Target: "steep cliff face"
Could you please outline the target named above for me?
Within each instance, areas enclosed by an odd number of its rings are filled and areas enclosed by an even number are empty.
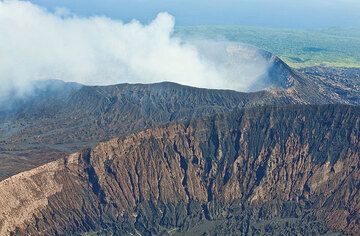
[[[266,107],[238,111],[228,114],[196,119],[188,122],[151,129],[99,144],[92,149],[88,149],[30,171],[19,174],[0,182],[0,235],[42,235],[94,233],[102,234],[113,233],[124,235],[138,233],[143,235],[184,233],[198,235],[203,233],[236,235],[245,234],[314,234],[336,232],[358,235],[360,231],[359,157],[360,153],[360,111],[358,107],[331,105],[325,106]]]
[[[293,70],[276,57],[267,52],[266,57],[272,65],[268,72],[270,81],[264,80],[268,86],[268,90],[251,93],[246,93],[224,90],[214,90],[195,88],[172,83],[145,84],[124,84],[108,86],[81,86],[77,84],[62,83],[58,81],[46,82],[38,84],[37,95],[26,102],[17,104],[17,109],[6,116],[0,110],[0,180],[25,170],[27,170],[56,159],[65,154],[69,154],[78,150],[85,146],[90,147],[95,143],[171,122],[190,119],[196,117],[230,111],[237,108],[248,108],[269,105],[312,104],[330,104],[334,103],[353,104],[359,104],[358,96],[359,92],[359,86],[349,86],[350,82],[346,80],[339,80],[335,83],[330,79],[309,74],[305,75]]]

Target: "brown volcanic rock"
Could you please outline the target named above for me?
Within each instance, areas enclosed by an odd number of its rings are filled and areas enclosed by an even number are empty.
[[[108,86],[85,86],[57,81],[47,81],[37,84],[36,96],[16,104],[17,109],[6,116],[0,112],[0,180],[20,172],[57,159],[65,153],[69,154],[85,147],[90,147],[99,142],[160,125],[218,113],[231,111],[238,108],[247,108],[268,105],[313,104],[331,104],[335,103],[358,104],[359,87],[349,85],[354,83],[343,79],[334,83],[335,79],[327,78],[327,74],[319,76],[308,73],[304,74],[293,70],[280,60],[269,53],[265,55],[273,65],[269,71],[271,80],[267,81],[268,89],[264,91],[247,93],[225,90],[212,90],[188,87],[172,83],[145,84],[124,84]]]
[[[207,231],[211,234],[321,234],[338,231],[355,235],[360,233],[359,157],[360,153],[360,111],[358,107],[338,105],[318,106],[268,107],[237,111],[230,114],[198,119],[182,124],[174,124],[141,132],[99,144],[92,149],[88,149],[65,158],[17,175],[0,182],[0,235],[36,235],[75,234],[85,232],[111,233],[123,235],[140,233],[147,235],[178,231],[196,235]]]

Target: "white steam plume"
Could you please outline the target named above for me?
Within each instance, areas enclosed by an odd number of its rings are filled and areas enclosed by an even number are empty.
[[[262,75],[267,71],[267,61],[258,56],[252,56],[246,59],[246,64],[241,60],[230,62],[226,59],[229,53],[223,44],[212,42],[185,42],[173,36],[174,18],[166,13],[160,13],[149,25],[143,25],[137,21],[133,21],[127,24],[104,17],[96,17],[84,18],[69,14],[65,10],[53,13],[29,2],[17,1],[0,1],[0,98],[9,95],[10,91],[23,94],[29,91],[29,82],[33,80],[58,79],[92,85],[104,85],[120,83],[149,83],[165,81],[170,81],[198,87],[245,90]]]

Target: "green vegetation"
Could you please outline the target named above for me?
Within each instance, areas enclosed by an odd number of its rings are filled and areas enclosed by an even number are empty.
[[[269,51],[277,55],[291,66],[295,68],[319,65],[323,65],[337,67],[351,67],[360,68],[360,28],[350,28],[346,29],[338,28],[334,28],[319,30],[276,29],[272,28],[267,28],[243,26],[188,26],[186,27],[177,27],[175,31],[175,35],[183,37],[198,38],[205,38],[219,40],[228,40],[250,44]]]

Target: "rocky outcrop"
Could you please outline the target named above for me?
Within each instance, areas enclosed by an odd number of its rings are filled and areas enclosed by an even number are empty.
[[[282,234],[321,234],[336,232],[358,235],[360,231],[359,157],[360,153],[360,111],[358,107],[339,105],[318,106],[266,107],[235,111],[231,113],[200,118],[147,130],[120,138],[113,139],[36,169],[16,175],[0,183],[0,235],[66,235],[88,233],[125,235],[130,234],[152,235],[185,232],[189,235],[200,235],[205,232],[211,235]]]
[[[262,52],[272,66],[266,75],[270,80],[265,80],[268,90],[251,93],[244,93],[226,90],[214,90],[195,88],[172,83],[145,84],[125,84],[106,86],[83,86],[55,81],[38,83],[35,97],[17,104],[17,110],[4,116],[0,110],[0,180],[25,170],[27,170],[56,159],[60,156],[74,152],[84,147],[91,147],[95,143],[171,122],[179,121],[218,113],[227,112],[240,108],[247,108],[270,105],[311,104],[331,104],[335,103],[354,104],[359,104],[358,94],[359,90],[358,86],[349,87],[351,83],[347,80],[340,80],[320,77],[310,74],[305,75],[295,71],[290,68],[278,58],[269,53]]]
[[[0,209],[1,213],[0,220],[1,224],[0,235],[5,235],[15,231],[16,227],[22,225],[26,222],[32,220],[33,216],[40,213],[40,211],[48,206],[48,198],[62,190],[62,184],[55,181],[55,173],[63,171],[64,167],[60,161],[47,164],[30,171],[22,173],[5,180],[0,183],[0,193],[1,197],[0,204]]]

